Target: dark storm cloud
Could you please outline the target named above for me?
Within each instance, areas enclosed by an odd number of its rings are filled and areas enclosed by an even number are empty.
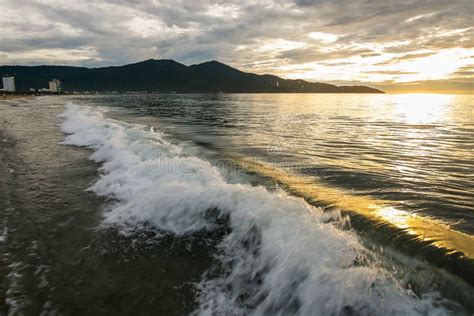
[[[122,64],[149,58],[172,58],[188,64],[216,59],[257,72],[271,72],[284,65],[288,66],[308,63],[327,62],[331,60],[360,57],[366,60],[387,54],[410,55],[414,58],[424,57],[419,50],[434,51],[456,48],[470,49],[474,47],[474,38],[472,24],[473,4],[472,0],[414,0],[398,1],[352,0],[316,1],[304,0],[222,1],[198,0],[194,1],[138,0],[72,1],[47,0],[0,0],[0,27],[4,30],[0,35],[0,64],[24,63],[28,64],[51,63],[98,65]],[[308,36],[312,32],[330,34],[334,39]],[[394,63],[398,62],[405,57],[394,56]]]

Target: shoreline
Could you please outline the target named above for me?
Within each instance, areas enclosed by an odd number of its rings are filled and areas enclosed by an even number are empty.
[[[11,100],[22,99],[26,98],[29,99],[33,99],[33,96],[31,95],[0,95],[0,101],[7,101]]]

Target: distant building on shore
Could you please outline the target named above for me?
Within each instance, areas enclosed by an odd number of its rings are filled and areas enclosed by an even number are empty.
[[[54,93],[61,92],[62,90],[61,82],[59,80],[55,79],[54,79],[49,82],[49,91]]]
[[[16,91],[15,86],[15,80],[14,76],[3,76],[2,80],[3,84],[3,90],[6,91],[10,92],[14,92]]]

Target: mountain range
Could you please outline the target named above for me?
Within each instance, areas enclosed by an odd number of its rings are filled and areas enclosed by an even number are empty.
[[[379,90],[364,86],[338,86],[330,84],[307,82],[309,81],[284,79],[273,75],[260,75],[243,72],[217,61],[211,61],[189,66],[167,59],[156,60],[152,59],[128,65],[96,68],[65,66],[0,66],[0,75],[14,75],[17,91],[25,91],[31,88],[38,89],[48,87],[48,82],[53,79],[61,80],[65,91],[115,91],[122,92],[131,91],[197,93],[217,92],[236,93],[282,92],[289,93],[384,93]]]

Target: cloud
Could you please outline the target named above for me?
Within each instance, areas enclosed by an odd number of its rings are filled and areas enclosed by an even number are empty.
[[[402,54],[394,57],[392,57],[389,59],[376,64],[377,65],[385,65],[396,64],[403,61],[410,60],[431,56],[436,54],[436,52],[432,51],[428,51],[430,52],[415,52],[406,54]]]
[[[405,69],[406,63],[432,57],[445,51],[463,50],[455,56],[461,58],[474,48],[474,28],[472,24],[472,0],[389,0],[385,1],[365,0],[265,0],[258,1],[160,0],[107,0],[99,1],[23,0],[14,1],[0,0],[0,64],[64,64],[90,66],[118,65],[151,58],[171,58],[187,64],[197,63],[212,59],[216,59],[242,69],[259,73],[272,73],[291,78],[298,76],[315,81],[385,82],[418,72],[421,68],[414,70]],[[457,67],[444,67],[452,73],[439,72],[439,78],[425,77],[431,80],[448,80],[456,73],[462,75],[462,68],[472,64],[472,59],[465,58],[462,62],[452,63]]]
[[[455,72],[450,75],[454,78],[459,79],[473,79],[474,81],[474,64],[466,66],[462,67],[461,67]]]
[[[381,70],[378,70],[374,71],[367,71],[364,73],[374,74],[378,74],[395,75],[406,75],[417,74],[417,72],[404,71],[394,70],[385,70],[387,71]]]

